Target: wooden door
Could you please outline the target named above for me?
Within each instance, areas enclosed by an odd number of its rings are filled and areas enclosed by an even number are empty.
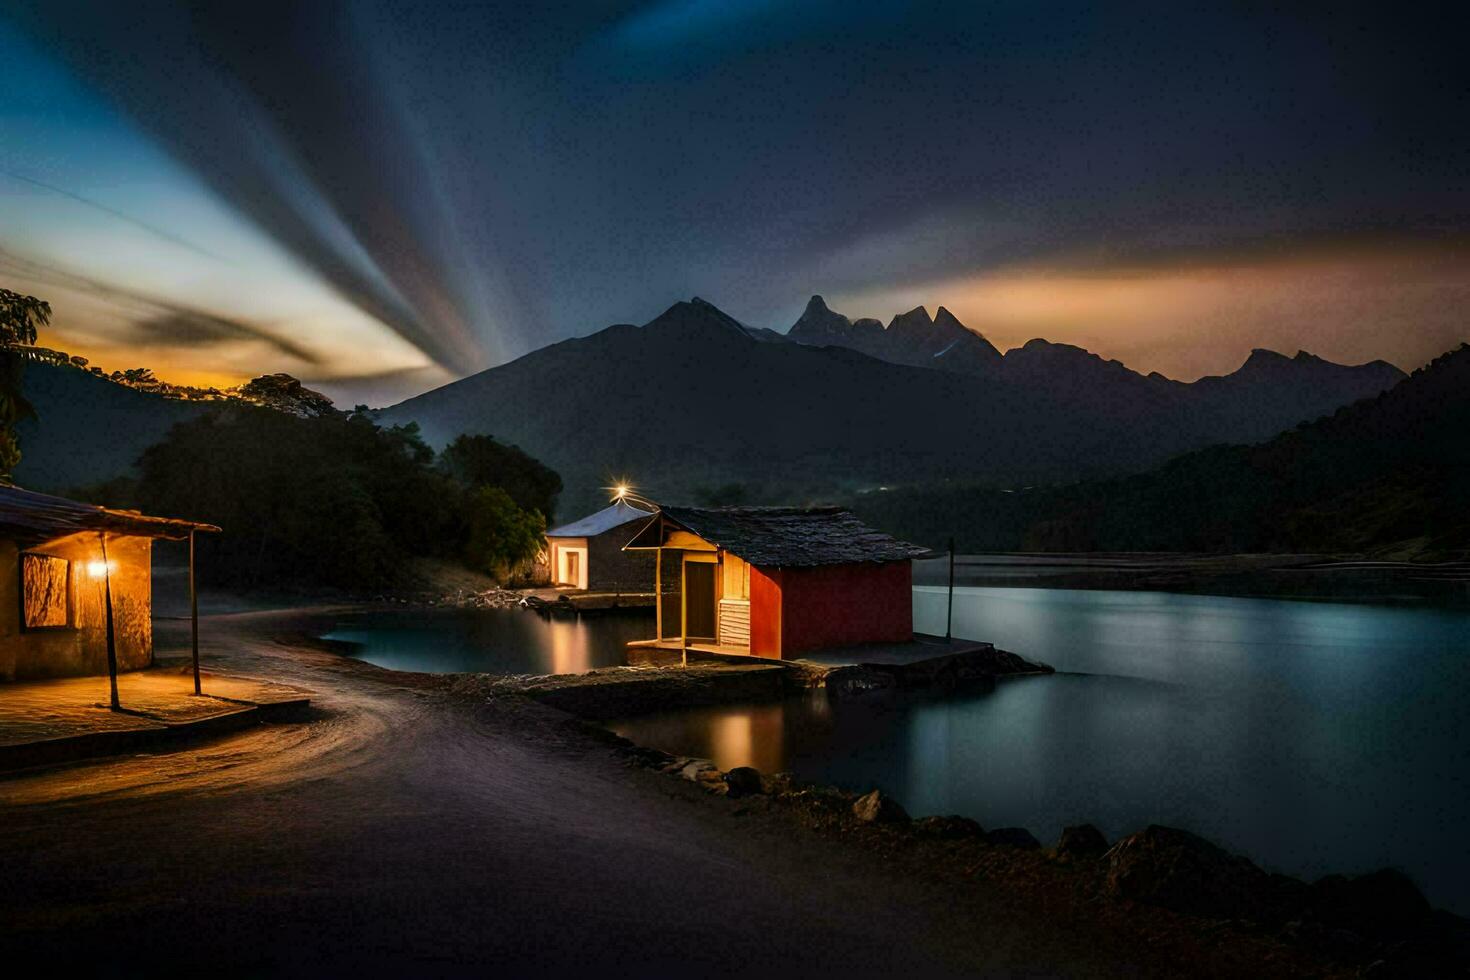
[[[715,577],[718,566],[711,562],[686,562],[684,570],[686,594],[686,636],[692,639],[714,639],[716,635],[716,600]]]

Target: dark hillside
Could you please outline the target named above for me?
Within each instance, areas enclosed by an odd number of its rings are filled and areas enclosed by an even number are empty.
[[[1218,446],[1184,455],[1151,472],[1131,477],[1013,493],[958,488],[900,491],[859,497],[859,508],[872,519],[929,544],[955,533],[963,550],[1279,552],[1364,553],[1397,558],[1458,558],[1470,552],[1470,345],[1444,355],[1392,389],[1254,446]]]

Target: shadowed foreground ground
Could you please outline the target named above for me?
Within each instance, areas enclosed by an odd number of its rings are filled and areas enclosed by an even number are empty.
[[[0,811],[7,851],[0,912],[5,947],[39,963],[100,973],[486,973],[617,976],[804,973],[923,976],[983,972],[1090,975],[1238,972],[1240,963],[1189,960],[1189,942],[1150,947],[1075,908],[1048,908],[986,881],[959,888],[732,800],[709,798],[687,783],[630,766],[607,746],[556,722],[548,710],[490,705],[453,695],[436,679],[388,672],[271,638],[299,625],[303,614],[252,613],[206,620],[207,662],[253,672],[314,690],[315,720],[296,725],[272,725],[164,755],[108,760],[0,780]],[[160,624],[160,648],[168,649],[176,624]]]

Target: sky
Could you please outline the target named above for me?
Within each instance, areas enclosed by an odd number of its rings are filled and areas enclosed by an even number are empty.
[[[1234,370],[1255,346],[1413,368],[1470,336],[1470,127],[1470,77],[1453,22],[1387,5],[1269,4],[936,3],[739,0],[506,4],[262,0],[248,5],[0,0],[0,285],[49,299],[56,315],[41,340],[110,369],[145,365],[180,383],[225,384],[286,370],[345,403],[386,403],[612,323],[647,321],[675,301],[699,294],[751,325],[786,330],[814,292],[853,318],[944,305],[1005,350],[1040,335],[1185,380]]]

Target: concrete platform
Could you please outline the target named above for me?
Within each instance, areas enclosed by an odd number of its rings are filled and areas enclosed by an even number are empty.
[[[589,612],[619,609],[653,609],[655,595],[650,592],[626,592],[584,591],[561,587],[522,590],[524,600],[531,608],[545,612]]]
[[[949,640],[924,634],[915,634],[911,642],[867,644],[828,649],[785,660],[750,655],[748,647],[713,643],[702,639],[691,639],[687,647],[691,660],[734,662],[751,661],[766,663],[803,663],[819,667],[831,668],[864,664],[911,665],[936,658],[993,650],[993,644],[959,639]],[[627,643],[629,664],[668,663],[668,653],[674,653],[673,661],[677,661],[682,645],[679,637],[666,637],[660,640],[638,640]]]
[[[196,734],[230,730],[273,718],[283,718],[309,705],[309,692],[253,678],[208,672],[201,674],[203,695],[194,696],[192,672],[171,666],[121,674],[118,679],[120,711],[111,710],[108,678],[95,676],[0,684],[0,771],[131,751]]]
[[[660,640],[653,639],[629,641],[626,646],[628,665],[654,665],[663,666],[680,663],[683,653],[683,646],[679,637],[666,637]],[[690,640],[687,648],[690,661],[739,663],[752,662],[770,664],[783,662],[772,658],[755,657],[749,654],[748,647],[718,644],[705,640]]]
[[[992,643],[942,637],[916,633],[909,642],[888,644],[868,644],[807,653],[795,660],[827,668],[864,665],[910,666],[938,658],[944,658],[993,651],[994,647]]]
[[[688,645],[688,663],[756,664],[777,665],[786,669],[790,687],[824,688],[837,695],[900,687],[941,686],[976,683],[991,684],[1000,676],[1051,673],[1053,668],[995,648],[992,643],[915,634],[909,642],[868,644],[822,650],[788,660],[750,656],[745,648],[694,641]],[[666,667],[680,664],[681,655],[679,638],[629,642],[627,650],[628,664]]]

